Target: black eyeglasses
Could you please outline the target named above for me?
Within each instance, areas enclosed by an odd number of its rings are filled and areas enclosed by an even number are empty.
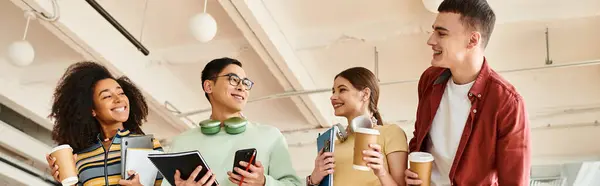
[[[228,78],[230,85],[234,86],[238,86],[241,82],[246,88],[246,90],[251,90],[254,84],[254,82],[247,78],[242,79],[237,75],[232,73],[228,73],[230,74],[227,74],[219,76],[215,76],[214,79],[218,78],[219,77],[228,77]]]

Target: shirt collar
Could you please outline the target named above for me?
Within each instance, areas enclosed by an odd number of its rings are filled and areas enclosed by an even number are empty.
[[[113,142],[114,140],[115,139],[125,137],[130,135],[131,132],[129,130],[123,129],[124,130],[118,129],[117,133],[116,134],[113,138]],[[102,135],[102,133],[98,133],[97,135],[97,139],[100,141],[104,141],[104,139]]]
[[[481,68],[479,73],[475,80],[474,84],[473,85],[469,91],[469,97],[473,96],[477,98],[477,99],[481,99],[483,95],[482,95],[487,85],[487,80],[489,77],[491,72],[491,68],[489,66],[487,62],[487,60],[484,56],[484,61]],[[445,83],[449,80],[452,75],[450,69],[445,69],[445,70],[441,72],[438,76],[438,78],[434,81],[434,85]]]

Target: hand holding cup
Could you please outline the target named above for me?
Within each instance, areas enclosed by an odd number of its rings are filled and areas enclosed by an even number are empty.
[[[63,186],[70,186],[75,184],[79,181],[77,175],[75,164],[76,160],[76,154],[73,154],[73,149],[68,145],[61,145],[52,149],[50,155],[47,155],[46,158],[50,169],[52,170],[52,174],[55,180],[61,182]]]

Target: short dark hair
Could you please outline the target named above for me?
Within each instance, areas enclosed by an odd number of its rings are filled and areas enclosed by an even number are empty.
[[[233,64],[234,65],[238,65],[236,66],[242,67],[242,66],[241,62],[235,59],[225,57],[222,58],[214,59],[207,63],[203,70],[201,75],[202,85],[203,91],[204,89],[204,82],[207,80],[212,80],[228,66]],[[210,101],[210,98],[209,98],[207,93],[205,93],[206,98]]]
[[[493,31],[496,19],[495,14],[489,5],[486,0],[444,0],[438,8],[438,12],[456,13],[461,15],[461,21],[469,28],[479,31],[482,35],[483,42],[482,43],[485,49]]]

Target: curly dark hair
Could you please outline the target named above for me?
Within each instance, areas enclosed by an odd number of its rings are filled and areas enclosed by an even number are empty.
[[[68,67],[68,68],[60,80],[54,92],[50,118],[54,118],[54,127],[52,133],[52,139],[59,144],[68,144],[77,152],[86,148],[96,143],[98,134],[102,132],[101,126],[96,119],[92,116],[93,102],[93,93],[94,87],[98,81],[110,78],[115,80],[121,87],[129,100],[129,119],[122,124],[124,128],[135,134],[144,134],[141,128],[142,123],[145,122],[148,114],[148,107],[144,97],[140,90],[126,77],[114,78],[106,67],[94,62],[85,61],[76,63]]]

